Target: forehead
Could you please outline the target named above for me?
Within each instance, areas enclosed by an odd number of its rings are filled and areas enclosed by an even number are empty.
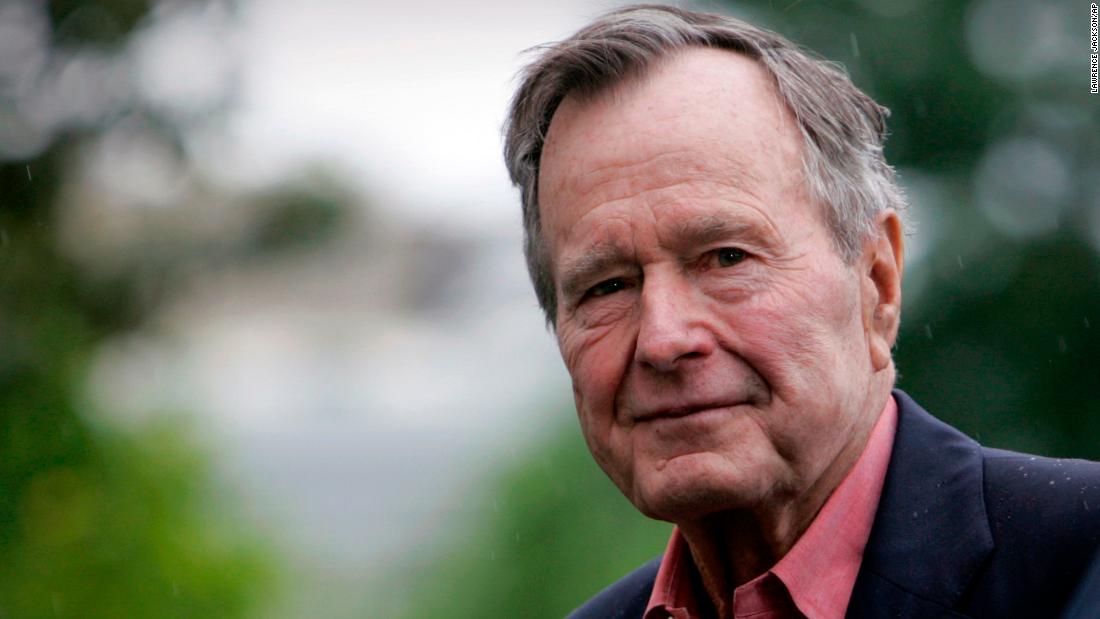
[[[543,150],[539,183],[541,216],[551,249],[575,222],[599,206],[660,194],[662,200],[677,200],[678,191],[695,195],[713,193],[736,199],[739,192],[758,201],[770,200],[775,192],[802,192],[801,140],[795,120],[776,92],[772,79],[757,62],[737,52],[691,47],[652,66],[644,77],[633,79],[591,98],[567,97],[554,115]]]

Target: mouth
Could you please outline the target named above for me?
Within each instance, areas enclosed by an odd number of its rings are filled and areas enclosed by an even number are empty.
[[[677,419],[712,411],[733,408],[741,403],[729,402],[708,402],[658,408],[643,412],[634,416],[635,423],[640,423],[668,419]]]

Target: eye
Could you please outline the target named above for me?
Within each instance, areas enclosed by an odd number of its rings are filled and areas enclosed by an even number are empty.
[[[591,297],[600,297],[609,295],[627,288],[627,282],[620,278],[613,278],[599,283],[589,289],[585,295],[586,298]]]
[[[748,255],[745,251],[734,247],[726,247],[715,250],[715,259],[719,267],[728,267],[733,266],[745,259]]]

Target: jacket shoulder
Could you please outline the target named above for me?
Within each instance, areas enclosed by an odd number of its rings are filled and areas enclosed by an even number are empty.
[[[1100,464],[1081,460],[1056,459],[986,448],[930,415],[901,390],[894,391],[899,410],[897,433],[880,503],[849,608],[849,616],[879,617],[885,608],[909,617],[937,616],[951,611],[977,617],[1022,616],[1058,616],[1100,547]]]
[[[1100,543],[1100,463],[1083,460],[1050,458],[983,447],[984,489],[988,513],[995,540],[1024,546],[1034,543],[1041,556],[1049,552],[1077,554],[1082,551],[1094,551]]]
[[[972,603],[982,600],[1013,601],[1003,609],[1037,608],[1058,609],[1068,599],[1100,548],[1100,463],[1081,460],[1049,458],[983,447],[984,489],[988,518],[996,548],[971,598]]]
[[[606,588],[583,605],[572,612],[567,619],[636,619],[641,617],[649,600],[660,562],[660,556],[638,568],[626,576]]]

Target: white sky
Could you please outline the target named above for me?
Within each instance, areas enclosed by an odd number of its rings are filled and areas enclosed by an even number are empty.
[[[500,130],[515,73],[521,65],[521,51],[536,44],[565,37],[590,18],[613,5],[607,1],[510,2],[499,0],[476,2],[382,2],[266,0],[244,3],[239,46],[244,62],[241,101],[226,134],[238,156],[239,174],[267,180],[309,159],[333,160],[386,206],[413,218],[439,220],[455,226],[511,226],[515,221],[515,195],[506,176],[500,152]]]

